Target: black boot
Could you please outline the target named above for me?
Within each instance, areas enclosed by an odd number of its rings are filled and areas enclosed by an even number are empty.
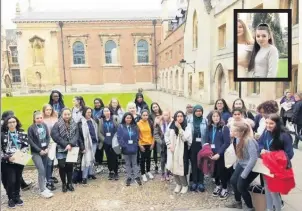
[[[299,140],[296,138],[294,142],[293,147],[294,149],[298,149],[298,146]]]
[[[68,190],[70,191],[74,191],[74,188],[72,184],[68,184],[67,187]]]
[[[66,184],[62,184],[62,192],[65,193],[67,192],[67,185]]]

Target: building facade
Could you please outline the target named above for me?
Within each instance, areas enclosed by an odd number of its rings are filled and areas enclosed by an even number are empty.
[[[161,42],[162,22],[162,16],[161,11],[132,11],[84,12],[37,12],[33,10],[28,10],[23,13],[16,7],[16,17],[13,21],[17,26],[17,40],[22,86],[27,87],[22,91],[59,89],[63,90],[66,82],[67,91],[131,90],[139,88],[148,89],[155,89],[157,84],[158,74],[156,59],[156,46]],[[165,18],[169,19],[169,14],[167,13]]]

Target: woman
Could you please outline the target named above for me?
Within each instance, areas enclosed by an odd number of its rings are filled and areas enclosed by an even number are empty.
[[[48,104],[52,106],[55,111],[56,111],[59,116],[60,116],[61,112],[61,110],[65,107],[62,93],[56,90],[53,90],[50,95],[49,103]]]
[[[277,78],[278,72],[279,53],[277,48],[275,47],[273,39],[273,34],[268,24],[262,23],[256,27],[255,35],[255,39],[253,49],[250,60],[248,66],[248,76],[252,78]]]
[[[154,177],[150,171],[151,163],[151,151],[153,150],[154,146],[154,141],[153,132],[154,130],[152,121],[150,119],[150,115],[148,110],[142,110],[141,112],[141,116],[142,118],[137,124],[139,132],[139,143],[141,159],[140,167],[143,181],[146,182],[148,181],[147,177],[148,175],[149,179],[154,179]]]
[[[111,114],[109,107],[104,107],[103,111],[104,117],[99,120],[98,131],[98,135],[100,142],[99,149],[103,144],[106,155],[108,164],[109,174],[108,179],[111,180],[117,180],[119,179],[118,172],[118,156],[114,151],[112,147],[112,140],[114,136],[117,131],[117,129],[119,122],[119,118],[116,116]]]
[[[302,92],[299,92],[295,94],[295,100],[296,102],[294,106],[292,120],[293,123],[296,124],[296,133],[300,135],[301,135],[302,125]],[[299,138],[297,136],[295,137],[294,148],[297,149],[298,149]]]
[[[186,120],[188,124],[193,122],[193,106],[190,104],[189,103],[186,107]]]
[[[88,178],[95,179],[97,179],[96,178],[93,171],[93,166],[95,159],[95,154],[98,143],[98,126],[97,124],[92,117],[92,109],[88,107],[84,107],[82,115],[83,115],[83,117],[78,124],[80,141],[83,144],[84,148],[82,159],[81,158],[82,182],[83,184],[87,184],[87,180]]]
[[[74,163],[67,163],[66,160],[68,151],[71,151],[73,147],[76,147],[80,144],[78,143],[79,137],[79,130],[77,125],[71,116],[71,110],[67,108],[63,108],[61,116],[55,124],[51,132],[51,136],[54,142],[57,143],[56,156],[58,160],[59,172],[62,183],[62,192],[67,192],[67,190],[74,191],[74,188],[72,184],[73,166]],[[66,176],[67,178],[67,184],[66,181]]]
[[[236,122],[238,122],[242,121],[246,123],[250,126],[250,136],[252,137],[254,136],[253,129],[252,129],[254,126],[255,125],[253,120],[244,117],[244,113],[242,109],[236,108],[232,110],[232,116],[229,120],[227,125],[229,128],[233,126],[232,125]]]
[[[112,116],[113,115],[114,115],[118,117],[119,123],[120,123],[124,113],[123,109],[122,109],[120,104],[118,100],[114,98],[112,98],[109,104],[109,108]]]
[[[46,180],[49,184],[50,181],[45,179],[50,178],[50,175],[46,175],[50,172],[48,170],[47,172],[48,158],[48,148],[50,141],[50,136],[47,125],[43,122],[43,114],[39,111],[35,111],[33,115],[33,123],[28,129],[28,142],[30,146],[31,149],[32,159],[38,171],[38,179],[39,189],[42,196],[46,198],[50,198],[54,195],[53,194],[50,190],[46,188]]]
[[[234,191],[235,195],[235,202],[230,202],[232,203],[225,205],[229,208],[233,208],[242,209],[242,205],[241,196],[247,206],[248,210],[254,210],[254,209],[250,193],[248,191],[250,183],[258,176],[258,173],[251,172],[257,162],[258,156],[258,144],[250,135],[250,127],[246,122],[241,121],[239,122],[235,122],[231,128],[231,136],[234,136],[236,139],[236,155],[238,160],[233,174],[230,181]]]
[[[168,150],[167,167],[173,174],[177,185],[173,192],[180,193],[179,192],[183,194],[187,193],[188,189],[188,183],[187,176],[189,169],[189,148],[192,142],[192,130],[190,126],[186,121],[185,114],[181,111],[177,111],[174,115],[173,122],[170,124],[168,134],[166,140],[167,148]]]
[[[210,117],[211,121],[209,122],[208,129],[207,138],[206,142],[210,144],[214,155],[210,158],[215,161],[214,171],[216,188],[214,189],[213,194],[214,197],[218,197],[221,199],[225,199],[230,195],[227,188],[227,184],[229,176],[229,170],[225,166],[224,157],[224,153],[226,149],[227,149],[231,142],[230,135],[230,131],[228,127],[224,125],[221,117],[221,113],[217,111],[213,111]]]
[[[167,158],[167,147],[165,141],[166,132],[168,131],[168,127],[169,125],[172,121],[171,116],[169,111],[165,111],[162,113],[162,117],[156,117],[155,121],[154,132],[154,138],[156,143],[157,141],[158,151],[160,154],[161,161],[161,165],[162,181],[170,181],[169,174],[166,168]]]
[[[295,103],[295,98],[289,90],[285,91],[285,94],[280,101],[281,111],[280,110],[280,115],[283,121],[284,126],[286,126],[287,122],[291,122],[292,117],[293,113],[293,106]]]
[[[134,103],[136,104],[137,113],[141,114],[141,111],[144,110],[149,110],[148,104],[144,101],[144,97],[142,93],[137,93],[135,99]]]
[[[16,151],[20,149],[23,153],[28,151],[28,142],[27,144],[28,139],[27,135],[23,132],[21,122],[14,116],[8,116],[4,121],[2,125],[1,132],[1,174],[3,186],[5,187],[8,198],[9,199],[8,204],[8,208],[15,208],[15,206],[22,206],[23,202],[20,196],[21,180],[24,167],[25,166],[13,163],[14,159],[13,156]]]
[[[48,104],[45,104],[42,109],[43,115],[43,121],[46,125],[48,129],[49,135],[50,136],[51,131],[54,125],[58,120],[58,115],[56,111]],[[54,183],[58,183],[58,182],[57,178],[53,177],[53,172],[54,160],[52,160],[48,158],[48,160],[46,168],[47,183],[46,187],[50,190],[53,191],[56,189],[54,185]],[[53,143],[54,144],[53,140],[50,138],[49,149]]]
[[[77,96],[73,98],[73,104],[72,113],[72,117],[75,123],[77,123],[81,120],[82,116],[82,113],[85,106],[85,104],[84,100],[82,96]]]
[[[253,129],[254,132],[258,132],[257,131],[259,127],[260,120],[262,119],[264,114],[264,110],[261,104],[259,106],[258,104],[256,111],[257,111],[257,115],[255,117],[255,122],[254,120],[255,125]]]
[[[101,98],[95,98],[94,101],[94,107],[92,115],[92,117],[96,120],[101,118],[103,114],[103,109],[105,106]]]
[[[240,19],[238,19],[237,24],[237,30],[238,54],[238,64],[237,62],[238,68],[237,77],[240,78],[247,78],[248,74],[247,70],[249,59],[250,61],[250,55],[252,51],[253,47],[253,40],[250,32],[246,24]]]
[[[283,126],[281,118],[276,114],[270,114],[266,120],[266,128],[264,132],[258,141],[259,146],[259,150],[261,154],[268,153],[274,151],[283,150],[286,154],[289,160],[293,159],[294,153],[292,143],[292,138],[289,134],[287,129]],[[272,210],[281,211],[282,205],[282,201],[279,193],[273,193],[268,189],[265,179],[264,181],[265,186],[265,191],[267,210]]]
[[[134,179],[139,185],[143,185],[142,184],[139,174],[139,168],[137,164],[137,157],[138,149],[137,151],[138,143],[138,129],[135,121],[133,116],[130,112],[126,112],[123,117],[121,124],[118,128],[117,133],[117,138],[120,145],[122,149],[122,153],[125,160],[127,178],[126,181],[126,186],[130,186],[132,179],[132,174],[134,175]]]
[[[214,110],[217,110],[222,113],[222,118],[226,125],[228,124],[228,121],[231,116],[231,112],[225,100],[223,99],[218,99],[215,103]],[[209,120],[210,120],[209,117],[210,113],[207,118]]]
[[[193,122],[191,127],[192,129],[192,145],[189,151],[190,160],[192,172],[192,178],[193,182],[190,188],[191,191],[197,191],[203,192],[205,191],[204,180],[204,175],[202,171],[198,168],[197,159],[198,152],[202,149],[202,144],[206,142],[207,138],[206,131],[207,133],[207,122],[206,118],[203,117],[203,109],[201,105],[195,105],[193,111]]]
[[[236,108],[238,108],[242,110],[245,118],[248,118],[254,121],[254,119],[255,119],[253,114],[249,111],[248,110],[245,105],[244,101],[240,98],[236,99],[233,103],[232,110]]]

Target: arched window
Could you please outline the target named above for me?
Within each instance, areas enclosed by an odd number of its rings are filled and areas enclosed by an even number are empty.
[[[115,42],[111,40],[110,40],[106,42],[105,47],[105,58],[106,64],[116,64],[117,62],[117,47]]]
[[[85,51],[84,44],[81,42],[80,41],[76,41],[73,45],[73,62],[76,66],[77,65],[85,64]]]
[[[137,62],[140,63],[149,63],[149,53],[148,42],[145,40],[140,40],[139,42],[138,40],[137,47]]]
[[[194,11],[193,20],[193,46],[194,50],[196,48],[198,48],[198,22],[196,10]]]

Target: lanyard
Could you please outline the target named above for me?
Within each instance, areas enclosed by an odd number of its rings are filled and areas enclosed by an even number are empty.
[[[16,132],[12,133],[9,131],[8,134],[9,132],[9,136],[12,140],[12,141],[16,147],[18,150],[19,148],[17,141],[18,140],[17,137],[17,133]]]
[[[265,135],[266,141],[267,150],[270,150],[270,147],[273,141],[273,140],[272,138],[269,142],[267,138],[268,133],[269,132],[265,131]]]
[[[93,110],[93,117],[96,118],[98,117],[101,111],[100,109],[99,111]]]
[[[127,129],[130,140],[133,140],[131,139],[132,137],[132,131],[130,126],[128,127],[127,128]]]
[[[215,127],[213,127],[212,136],[212,144],[214,144],[216,132],[217,128]]]
[[[105,124],[107,128],[108,134],[110,131],[111,123],[110,122],[108,123],[109,122],[105,122]]]

